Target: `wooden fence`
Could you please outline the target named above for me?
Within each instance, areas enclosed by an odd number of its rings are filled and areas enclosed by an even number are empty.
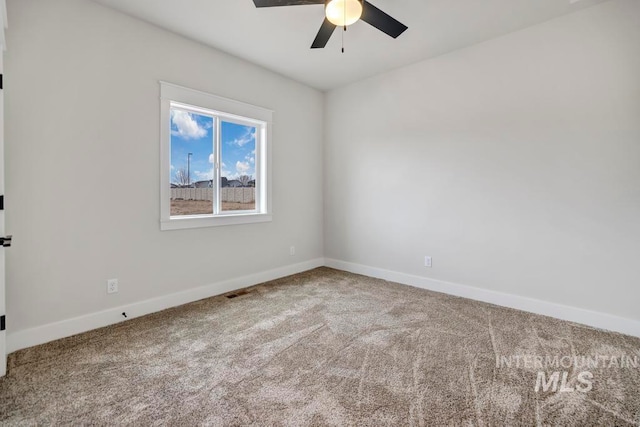
[[[249,187],[231,188],[233,187],[221,187],[221,201],[226,202],[250,203],[255,201],[255,188]],[[171,200],[204,200],[213,201],[213,188],[171,188]]]

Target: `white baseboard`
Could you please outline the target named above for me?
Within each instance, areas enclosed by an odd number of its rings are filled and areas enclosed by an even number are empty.
[[[453,283],[332,259],[318,258],[304,262],[227,280],[221,282],[110,309],[7,334],[6,338],[7,354],[15,351],[124,321],[184,304],[316,268],[324,265],[333,268],[425,289],[485,302],[578,323],[598,328],[640,337],[640,321],[563,305],[550,302]],[[123,320],[121,312],[127,312],[128,318]]]
[[[0,360],[3,360],[3,362],[0,362],[0,377],[1,377],[5,376],[6,372],[6,367],[7,369],[6,363],[4,363],[4,357],[7,353],[5,352],[6,346],[6,331],[0,331]]]
[[[409,274],[332,259],[325,259],[325,265],[332,268],[395,282],[416,287],[502,306],[556,318],[633,336],[640,337],[640,321],[545,301],[464,285],[437,280]]]
[[[188,290],[114,308],[32,328],[11,333],[7,335],[7,353],[59,339],[102,327],[118,323],[169,308],[243,288],[316,268],[324,265],[324,258],[315,259],[262,272],[248,275]],[[122,312],[127,312],[128,319],[123,319]]]

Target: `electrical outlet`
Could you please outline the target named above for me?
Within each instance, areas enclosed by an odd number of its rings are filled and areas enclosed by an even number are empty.
[[[107,293],[109,294],[118,292],[118,279],[111,279],[107,280]]]
[[[290,255],[293,256],[296,254],[296,250],[295,246],[290,246]]]
[[[430,268],[432,267],[432,258],[429,256],[425,256],[424,262],[424,266]]]

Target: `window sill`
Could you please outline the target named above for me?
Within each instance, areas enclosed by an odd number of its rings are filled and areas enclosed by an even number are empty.
[[[161,231],[170,230],[211,227],[244,224],[268,222],[272,221],[272,215],[265,213],[249,213],[247,214],[226,215],[214,216],[195,216],[175,217],[171,219],[161,221]]]

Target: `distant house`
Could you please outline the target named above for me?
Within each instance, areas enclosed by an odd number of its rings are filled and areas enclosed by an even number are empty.
[[[195,188],[212,188],[212,180],[205,180],[203,181],[199,181],[195,182],[192,186]]]
[[[247,185],[247,187],[255,187],[255,180],[250,180]]]
[[[226,186],[229,187],[243,187],[242,183],[240,181],[236,180],[228,180]]]
[[[228,185],[228,180],[225,176],[221,177],[221,187],[227,187]]]

